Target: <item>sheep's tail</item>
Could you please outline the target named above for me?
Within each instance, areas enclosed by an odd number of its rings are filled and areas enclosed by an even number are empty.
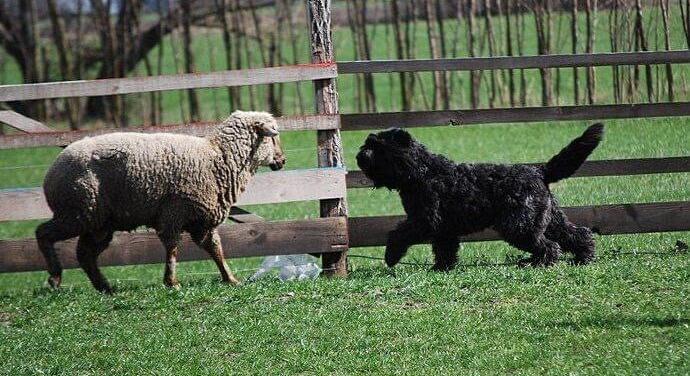
[[[575,173],[582,164],[598,145],[603,136],[604,129],[604,125],[600,123],[592,125],[579,137],[574,140],[546,163],[543,167],[543,179],[546,184],[550,184],[569,177]]]

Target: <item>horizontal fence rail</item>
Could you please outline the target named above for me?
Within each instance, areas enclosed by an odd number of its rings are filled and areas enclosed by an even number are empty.
[[[404,216],[381,216],[377,217],[357,217],[351,218],[337,217],[285,222],[260,222],[229,225],[222,225],[219,230],[227,257],[246,257],[272,254],[317,253],[338,251],[349,242],[350,247],[380,246],[385,244],[387,235]],[[690,230],[690,202],[659,202],[661,203],[621,204],[564,208],[565,212],[573,222],[593,228],[598,233],[603,235],[681,231]],[[124,265],[158,263],[164,260],[163,248],[154,232],[127,233],[117,234],[111,245],[98,260],[101,265]],[[45,266],[34,239],[0,240],[0,272],[11,272],[43,270]],[[66,269],[78,267],[74,252],[76,240],[58,243],[60,257]],[[185,234],[180,261],[207,259],[207,254],[196,247]],[[463,237],[464,242],[478,241],[501,240],[492,229]]]
[[[270,255],[337,252],[348,243],[347,225],[345,217],[335,217],[283,222],[262,222],[221,225],[218,230],[220,235],[225,257],[234,258]],[[99,258],[99,265],[106,266],[163,263],[165,258],[164,249],[155,232],[120,232],[115,236],[112,243]],[[15,272],[39,270],[45,270],[45,263],[38,249],[35,239],[20,239],[18,240],[0,240],[0,272]],[[198,248],[191,240],[188,235],[184,233],[182,249],[178,257],[178,261],[209,260],[208,253]],[[65,268],[79,268],[75,255],[76,239],[57,243],[58,255]]]
[[[208,134],[218,122],[200,122],[183,125],[153,126],[102,129],[94,130],[31,133],[0,136],[0,149],[8,149],[28,147],[53,146],[64,146],[86,137],[91,137],[107,133],[120,132],[152,133],[165,132],[204,136]],[[280,131],[321,130],[338,129],[340,125],[340,117],[336,115],[305,115],[301,116],[276,117]],[[14,125],[19,123],[15,120]]]
[[[463,71],[509,69],[525,69],[548,68],[636,65],[667,64],[690,63],[690,50],[680,50],[676,51],[630,52],[609,53],[517,56],[482,57],[435,59],[387,60],[365,61],[352,61],[338,62],[338,74],[376,73],[439,71]]]
[[[655,203],[620,204],[563,208],[571,222],[592,228],[595,232],[604,235],[642,233],[683,231],[690,231],[690,202],[661,202]],[[381,246],[386,244],[387,235],[405,216],[379,216],[377,217],[352,217],[348,219],[350,238],[350,247]],[[461,238],[464,242],[478,241],[501,240],[500,236],[493,230],[487,230]]]
[[[577,171],[572,177],[612,176],[654,174],[661,173],[671,173],[690,172],[690,157],[667,157],[663,158],[624,159],[618,160],[606,160],[586,161]],[[346,179],[348,188],[362,188],[373,187],[372,181],[365,176],[362,171],[348,171]],[[526,163],[526,165],[540,166],[545,163]]]
[[[249,205],[327,199],[345,197],[346,193],[345,184],[345,170],[338,168],[318,168],[314,169],[270,172],[257,174],[250,182],[247,188],[235,205]],[[52,213],[46,202],[42,188],[29,188],[25,189],[12,189],[0,190],[0,222],[51,218]]]
[[[4,85],[0,86],[0,102],[71,97],[114,95],[158,91],[185,89],[226,87],[291,82],[332,78],[337,77],[337,64],[307,64],[302,65],[236,70],[202,73],[191,73],[155,76],[73,81],[53,82],[30,84]]]
[[[369,113],[347,114],[341,115],[341,129],[345,131],[380,129],[391,127],[420,127],[450,125],[464,125],[530,122],[594,120],[659,117],[667,117],[690,116],[690,102],[669,102],[665,103],[564,106],[505,108],[456,110],[391,112],[387,113]]]

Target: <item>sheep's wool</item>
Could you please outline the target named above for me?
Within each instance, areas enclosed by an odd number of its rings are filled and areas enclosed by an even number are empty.
[[[239,111],[234,113],[205,138],[184,135],[161,133],[157,134],[115,133],[89,138],[73,143],[62,152],[48,172],[44,184],[46,198],[56,217],[77,218],[83,229],[108,227],[118,230],[130,230],[143,225],[158,228],[161,223],[193,221],[205,226],[217,226],[228,216],[231,207],[260,165],[270,162],[273,157],[273,145],[270,138],[260,136],[255,125],[262,122],[275,129],[275,119],[268,113]]]

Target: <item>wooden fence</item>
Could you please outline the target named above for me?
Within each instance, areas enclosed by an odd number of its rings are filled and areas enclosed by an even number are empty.
[[[278,118],[281,131],[313,130],[318,133],[319,169],[258,173],[237,205],[241,205],[320,200],[322,218],[318,219],[268,222],[239,208],[234,209],[232,218],[239,223],[221,226],[220,232],[228,257],[240,257],[298,253],[325,253],[336,257],[325,257],[325,265],[336,269],[334,274],[346,274],[345,256],[348,247],[379,246],[385,244],[386,235],[402,218],[398,216],[346,218],[346,188],[368,188],[372,183],[359,171],[344,172],[339,132],[391,127],[457,126],[503,123],[690,116],[690,102],[607,105],[570,106],[353,114],[338,115],[334,80],[339,74],[380,73],[445,70],[526,69],[612,65],[666,64],[690,63],[690,51],[650,52],[397,61],[368,61],[329,63],[330,21],[327,1],[309,0],[314,64],[233,71],[153,77],[0,86],[0,102],[80,96],[95,96],[208,87],[224,87],[298,81],[314,81],[318,114]],[[657,202],[576,207],[564,209],[574,222],[589,226],[602,235],[690,230],[690,202]],[[0,149],[45,146],[63,146],[81,138],[114,131],[109,129],[58,132],[41,123],[10,111],[0,111],[0,121],[23,133],[0,137]],[[690,172],[690,156],[676,157],[588,161],[575,176],[606,176]],[[120,233],[100,259],[101,265],[122,265],[163,262],[163,249],[153,232]],[[43,219],[51,216],[40,188],[0,190],[0,222]],[[34,239],[14,240],[0,240],[0,272],[39,270],[45,267]],[[132,132],[172,132],[199,135],[205,135],[214,123],[198,123],[187,125],[157,126],[126,129]],[[65,267],[77,267],[73,240],[59,244],[61,258]],[[185,237],[181,260],[204,259],[206,254]],[[466,236],[465,241],[496,240],[497,236],[492,230]]]

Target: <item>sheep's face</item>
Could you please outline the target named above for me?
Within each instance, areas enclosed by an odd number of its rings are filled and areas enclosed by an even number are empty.
[[[264,137],[256,153],[257,158],[259,161],[260,165],[269,166],[274,171],[282,169],[286,161],[282,148],[279,135],[277,135],[270,137]]]
[[[243,112],[239,115],[247,120],[252,128],[259,136],[260,144],[255,154],[256,158],[260,165],[264,166],[268,166],[274,171],[282,169],[286,161],[281,145],[276,119],[271,114],[264,112]]]

